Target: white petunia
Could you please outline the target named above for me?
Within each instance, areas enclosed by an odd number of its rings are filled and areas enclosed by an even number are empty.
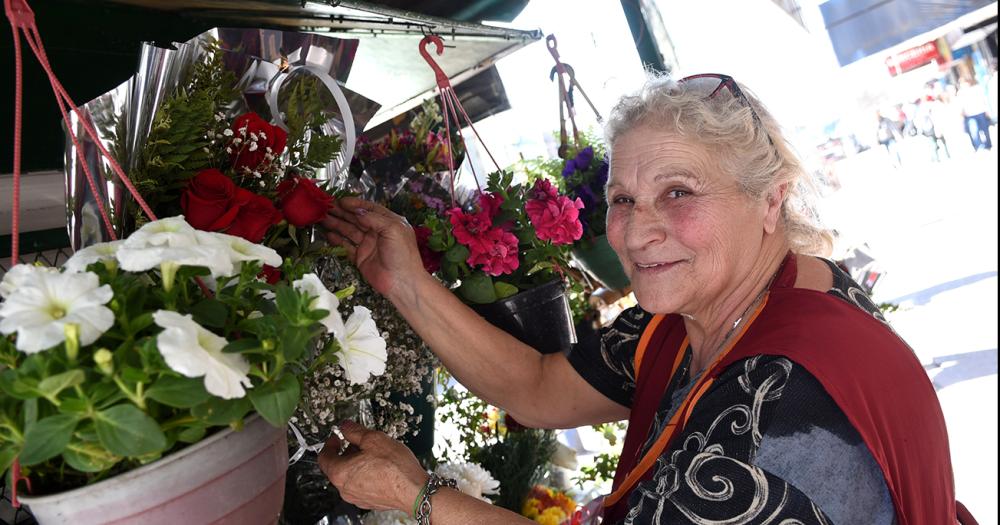
[[[174,371],[191,378],[204,376],[204,386],[209,393],[224,399],[242,398],[246,394],[245,389],[252,386],[248,373],[251,366],[241,354],[226,354],[221,351],[228,343],[225,339],[207,330],[195,322],[190,315],[182,315],[172,311],[159,310],[153,314],[154,323],[165,329],[157,336],[157,346],[168,366]]]
[[[434,472],[440,476],[457,480],[457,489],[467,495],[489,502],[485,495],[495,495],[499,493],[500,483],[492,477],[491,473],[476,463],[444,463],[438,465]]]
[[[105,306],[114,296],[110,286],[100,284],[97,275],[91,272],[79,273],[60,273],[42,269],[27,271],[22,269],[14,279],[18,281],[0,306],[0,333],[7,335],[17,332],[16,348],[27,353],[36,353],[60,344],[65,340],[65,325],[71,323],[79,325],[79,336],[81,345],[90,345],[114,324],[114,313]],[[20,280],[30,276],[30,280]],[[10,284],[5,276],[4,282]]]
[[[121,240],[113,241],[95,244],[84,248],[74,253],[63,265],[64,270],[74,273],[85,271],[88,266],[99,261],[116,259],[117,252],[124,242]]]
[[[176,216],[162,219],[145,224],[127,238],[124,242],[124,247],[132,249],[159,246],[179,247],[194,246],[199,244],[196,234],[197,230],[191,226],[185,221],[183,216]]]
[[[280,267],[282,263],[282,258],[275,250],[262,245],[253,243],[241,237],[221,233],[198,231],[197,236],[200,244],[206,245],[217,244],[227,249],[230,260],[235,265],[247,261],[258,261],[273,267]]]
[[[228,253],[231,249],[217,241],[208,241],[199,238],[198,231],[189,225],[181,215],[148,223],[128,237],[119,248],[116,257],[122,270],[137,272],[146,271],[166,263],[181,266],[201,266],[209,268],[213,277],[227,277],[235,274],[234,266]]]
[[[386,342],[379,333],[374,321],[371,316],[371,311],[361,306],[355,306],[353,312],[345,323],[345,335],[337,338],[341,348],[339,355],[339,364],[344,369],[346,377],[352,384],[363,384],[372,376],[379,376],[385,372],[387,355],[386,350],[387,346]]]
[[[0,297],[5,299],[18,288],[23,285],[30,284],[37,281],[41,274],[58,274],[59,270],[55,268],[30,264],[18,264],[5,273],[0,284]]]
[[[124,270],[132,272],[143,272],[159,266],[165,263],[171,263],[180,266],[199,266],[208,268],[213,277],[228,277],[235,274],[234,267],[226,251],[220,246],[208,246],[160,247],[130,248],[124,246],[118,250],[117,257],[120,267]]]
[[[319,322],[327,328],[327,333],[332,333],[339,339],[345,335],[345,326],[339,311],[339,300],[336,295],[329,291],[316,274],[310,273],[293,282],[293,287],[296,291],[303,292],[314,298],[309,305],[310,309],[319,309],[326,310],[330,313]]]

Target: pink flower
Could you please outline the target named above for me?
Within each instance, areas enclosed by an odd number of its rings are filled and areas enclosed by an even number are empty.
[[[571,244],[582,237],[583,229],[579,218],[579,210],[584,207],[583,203],[578,197],[574,202],[564,195],[553,198],[531,200],[526,203],[525,208],[527,214],[536,231],[537,237],[542,240],[549,240],[556,244]]]
[[[541,200],[555,199],[559,196],[558,191],[547,179],[537,179],[532,190],[532,196],[534,199]]]
[[[519,265],[518,240],[516,236],[499,228],[494,228],[485,232],[478,238],[476,243],[469,245],[470,254],[466,262],[471,266],[482,266],[482,270],[492,276],[509,274],[515,271]]]
[[[479,204],[481,212],[486,214],[491,220],[496,217],[504,200],[502,196],[498,194],[489,192],[484,192],[479,194]]]
[[[477,244],[480,240],[480,236],[492,227],[492,222],[490,217],[484,213],[469,214],[456,207],[448,211],[447,214],[453,227],[453,233],[458,242],[471,248],[473,244]]]

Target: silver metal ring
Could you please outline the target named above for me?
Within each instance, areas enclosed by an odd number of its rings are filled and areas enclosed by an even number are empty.
[[[350,445],[350,443],[343,434],[339,426],[334,424],[331,429],[332,434],[337,436],[340,441],[340,447],[338,451],[338,456],[344,454],[344,453]]]

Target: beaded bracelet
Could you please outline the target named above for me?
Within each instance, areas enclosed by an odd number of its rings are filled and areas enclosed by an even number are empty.
[[[415,501],[413,517],[419,525],[430,525],[430,518],[432,510],[430,499],[441,487],[457,488],[457,480],[442,477],[432,473],[423,487]]]

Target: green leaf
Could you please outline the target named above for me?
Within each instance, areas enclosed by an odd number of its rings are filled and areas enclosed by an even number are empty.
[[[83,370],[75,369],[45,378],[39,383],[37,388],[45,397],[54,398],[64,389],[81,384],[86,379]]]
[[[39,397],[40,394],[35,387],[34,380],[18,377],[18,370],[8,369],[0,373],[0,389],[6,394],[17,399],[25,400]]]
[[[496,301],[497,298],[492,279],[486,275],[481,273],[477,273],[471,275],[464,279],[457,290],[460,296],[468,302],[476,304],[488,304]]]
[[[246,352],[251,353],[256,350],[261,350],[261,343],[258,339],[250,337],[236,340],[229,343],[223,347],[222,352],[225,353],[242,353]]]
[[[264,383],[249,390],[249,396],[254,407],[271,425],[279,428],[284,426],[292,416],[298,403],[300,394],[300,385],[297,379],[291,374],[286,374],[276,381]]]
[[[202,378],[191,378],[166,375],[159,378],[147,392],[146,396],[165,405],[177,408],[189,408],[205,402],[210,396],[204,386]]]
[[[167,446],[167,440],[156,421],[134,405],[128,404],[114,406],[95,414],[95,426],[100,443],[111,453],[122,456],[139,456],[161,451]]]
[[[203,326],[219,328],[225,327],[228,314],[228,309],[223,303],[215,299],[207,299],[198,303],[191,308],[190,312],[193,316],[194,320]]]
[[[177,440],[186,443],[194,443],[201,440],[206,435],[206,427],[202,425],[197,425],[186,428],[177,435]]]
[[[24,445],[19,455],[22,464],[28,466],[43,462],[62,453],[68,443],[79,420],[77,416],[73,415],[60,414],[41,419],[28,429],[24,436]]]
[[[445,259],[455,263],[459,263],[467,260],[470,253],[468,248],[461,244],[456,244],[446,251],[444,255]]]
[[[16,446],[11,445],[6,447],[0,448],[0,474],[5,473],[19,453]]]
[[[286,286],[279,286],[275,288],[276,303],[279,313],[287,319],[293,322],[298,321],[299,305],[299,294],[293,288]]]
[[[528,271],[526,275],[532,275],[540,271],[551,268],[555,265],[548,261],[543,261],[536,264]]]
[[[100,444],[93,442],[71,442],[67,446],[62,455],[67,464],[79,471],[84,472],[100,472],[108,470],[116,463],[121,460],[121,457],[114,455],[103,448]]]
[[[498,299],[502,299],[513,296],[518,293],[519,289],[515,286],[505,282],[501,281],[495,281],[494,286],[495,292]]]
[[[226,425],[241,420],[252,408],[250,401],[245,398],[227,400],[215,397],[210,397],[208,401],[192,408],[191,411],[192,415],[200,419],[209,425]]]
[[[286,361],[292,362],[296,361],[304,354],[310,339],[310,331],[301,328],[289,327],[282,331],[280,335],[280,339],[281,349]]]

